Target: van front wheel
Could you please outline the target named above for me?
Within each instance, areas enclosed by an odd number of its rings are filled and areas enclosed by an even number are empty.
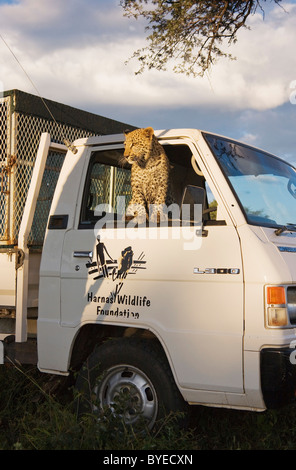
[[[103,409],[109,408],[114,416],[118,416],[127,425],[143,425],[149,429],[153,428],[156,422],[170,412],[185,411],[186,405],[175,383],[166,358],[148,341],[130,338],[122,338],[109,340],[96,348],[87,360],[78,377],[76,387],[79,391],[79,412],[88,412],[99,413]]]

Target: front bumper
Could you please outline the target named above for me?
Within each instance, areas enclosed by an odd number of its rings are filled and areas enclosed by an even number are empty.
[[[295,355],[295,349],[287,347],[283,348],[266,348],[261,350],[260,355],[260,364],[261,386],[263,397],[265,404],[268,409],[274,409],[296,402],[296,364],[291,363],[291,354]]]

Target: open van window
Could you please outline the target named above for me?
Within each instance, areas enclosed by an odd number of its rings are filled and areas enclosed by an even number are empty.
[[[106,217],[106,214],[110,214],[117,226],[123,226],[125,212],[132,195],[130,165],[124,162],[123,155],[123,149],[118,147],[110,150],[102,150],[94,151],[91,157],[86,182],[81,212],[80,224],[79,228],[91,228],[102,216]],[[180,208],[180,212],[185,189],[186,187],[195,186],[206,189],[205,179],[202,175],[198,175],[194,170],[191,163],[192,153],[189,147],[183,144],[164,144],[165,151],[170,161],[171,167],[171,183],[175,201]],[[204,207],[208,207],[208,202],[206,199]]]

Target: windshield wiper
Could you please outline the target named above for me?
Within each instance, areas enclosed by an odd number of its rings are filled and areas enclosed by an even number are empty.
[[[278,236],[282,234],[284,231],[295,230],[296,230],[296,224],[289,223],[285,226],[283,226],[275,230],[275,234]]]

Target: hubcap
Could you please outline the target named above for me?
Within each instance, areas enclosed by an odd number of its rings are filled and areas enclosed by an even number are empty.
[[[126,365],[121,365],[113,368],[109,369],[100,384],[95,387],[94,391],[102,408],[109,406],[114,414],[123,418],[126,424],[135,424],[141,417],[145,419],[148,428],[152,428],[155,422],[158,410],[158,402],[156,393],[152,383],[142,371],[134,367]]]

